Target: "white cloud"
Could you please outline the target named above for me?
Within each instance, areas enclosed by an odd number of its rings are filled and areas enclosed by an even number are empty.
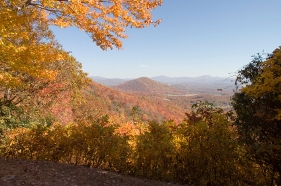
[[[139,64],[138,67],[143,68],[148,68],[150,66],[143,64]]]

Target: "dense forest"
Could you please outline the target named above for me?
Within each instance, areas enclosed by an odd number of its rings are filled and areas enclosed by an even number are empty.
[[[235,83],[236,88],[231,100],[222,100],[231,103],[231,109],[221,109],[213,96],[199,97],[195,97],[192,102],[175,97],[164,97],[172,101],[168,102],[161,97],[150,96],[121,92],[95,83],[83,72],[81,63],[63,49],[55,39],[49,26],[54,25],[62,27],[75,26],[88,33],[95,43],[103,49],[122,46],[121,38],[126,38],[125,27],[143,28],[152,25],[157,26],[161,21],[153,21],[151,11],[162,4],[162,0],[146,1],[60,1],[54,0],[44,1],[0,0],[0,156],[12,159],[42,160],[95,167],[133,176],[183,184],[206,185],[281,185],[281,47],[268,54],[258,54],[238,72]],[[155,92],[164,91],[168,94],[180,93],[176,89],[154,84]],[[142,83],[152,83],[149,79],[143,78]],[[139,87],[140,89],[147,93],[146,86]],[[183,108],[188,103],[192,108]]]

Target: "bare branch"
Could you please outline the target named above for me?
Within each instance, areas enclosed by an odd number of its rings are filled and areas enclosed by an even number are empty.
[[[46,10],[52,12],[57,12],[57,10],[51,9],[50,9],[39,4],[34,3],[30,3],[29,5],[38,7],[38,8]]]

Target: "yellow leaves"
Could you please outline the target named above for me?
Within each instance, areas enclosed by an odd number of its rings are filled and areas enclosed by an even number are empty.
[[[12,24],[22,22],[28,20],[35,23],[36,22],[47,24],[47,28],[51,24],[56,25],[62,28],[74,25],[91,35],[93,40],[103,49],[117,47],[118,49],[122,48],[122,43],[119,38],[126,38],[125,31],[126,27],[130,26],[131,27],[142,28],[153,24],[151,11],[162,4],[162,0],[110,0],[106,1],[92,0],[73,0],[69,1],[47,0],[37,0],[36,3],[31,2],[24,5],[25,2],[18,0],[10,1],[12,4],[12,8],[4,3],[0,13],[0,18],[12,16]],[[100,29],[93,29],[93,26],[98,26]],[[6,15],[2,17],[1,13],[4,14],[4,11]],[[1,23],[0,25],[0,31],[1,29]]]
[[[242,89],[242,91],[253,96],[258,97],[263,95],[264,94],[272,92],[280,94],[281,92],[281,50],[279,49],[275,49],[273,57],[263,62],[263,67],[259,77],[257,79],[255,83],[246,87]]]
[[[281,48],[277,49],[273,52],[273,56],[267,59],[266,61],[262,62],[262,67],[259,73],[259,75],[252,84],[248,85],[247,86],[242,88],[241,91],[252,97],[257,98],[261,98],[268,95],[276,95],[275,98],[279,100],[274,100],[281,102],[281,52]],[[277,108],[271,108],[275,110],[277,114],[275,118],[276,119],[280,120],[281,118],[281,109]]]
[[[277,113],[278,114],[274,117],[278,120],[281,120],[281,109],[276,109],[275,110]],[[281,100],[281,99],[280,98],[280,100]]]
[[[44,69],[44,70],[39,71],[38,76],[40,74],[39,78],[41,78],[51,80],[55,80],[56,77],[58,73],[57,71]]]
[[[39,28],[33,31],[27,32],[28,30],[25,29],[27,25],[14,22],[15,25],[10,27],[13,30],[1,30],[1,34],[2,38],[1,39],[0,52],[2,67],[0,70],[1,75],[6,74],[5,78],[0,81],[0,86],[9,87],[19,87],[26,86],[22,81],[27,75],[32,76],[37,78],[54,79],[55,75],[52,70],[47,69],[46,64],[55,62],[57,60],[63,60],[65,56],[57,47],[57,46],[51,43],[46,43],[40,42],[41,38],[47,39],[49,37],[50,41],[51,39],[49,33],[44,31]],[[17,30],[16,34],[7,33],[8,31],[12,31],[15,29]],[[20,32],[22,28],[23,32]]]
[[[116,17],[120,17],[121,16],[123,11],[122,10],[122,5],[120,3],[116,3],[112,5],[109,10],[110,10],[111,13],[112,11],[113,16]]]
[[[0,45],[4,45],[4,43],[2,39],[0,37]]]
[[[161,179],[171,182],[178,182],[190,185],[206,185],[210,183],[217,185],[243,185],[250,171],[249,166],[251,163],[240,162],[245,159],[244,155],[243,146],[240,146],[236,138],[236,133],[231,129],[231,124],[222,117],[212,128],[206,127],[206,123],[200,121],[199,125],[176,127],[174,123],[165,122],[160,124],[152,122],[145,126],[147,130],[141,133],[132,133],[136,128],[135,124],[125,123],[119,126],[114,118],[102,117],[98,120],[84,121],[63,126],[57,123],[49,127],[39,125],[35,125],[28,129],[13,129],[6,133],[5,143],[0,146],[0,152],[7,157],[19,158],[40,159],[65,163],[72,163],[109,169],[123,173],[132,174],[148,178]],[[272,148],[279,150],[277,146]]]
[[[18,87],[22,86],[22,83],[20,79],[18,78],[20,77],[14,77],[10,74],[6,72],[1,72],[0,75],[0,85],[4,86],[5,87],[11,88]]]
[[[15,11],[6,6],[0,8],[0,36],[1,34],[0,43],[0,54],[3,66],[0,70],[1,73],[9,73],[12,78],[8,78],[5,82],[10,82],[11,86],[24,86],[23,82],[19,81],[27,75],[39,78],[53,79],[56,74],[46,68],[46,64],[55,62],[57,60],[63,60],[67,56],[60,49],[59,45],[54,41],[54,37],[48,27],[49,26],[47,21],[48,13],[44,10],[38,10],[29,8],[25,8],[22,10]],[[0,85],[4,86],[4,81],[2,81]]]

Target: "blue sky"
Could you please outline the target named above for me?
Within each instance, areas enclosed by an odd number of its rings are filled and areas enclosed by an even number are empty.
[[[52,27],[58,41],[62,44],[64,49],[71,52],[75,58],[83,64],[83,70],[91,76],[100,76],[110,78],[127,78],[150,77],[162,75],[173,77],[194,77],[203,75],[207,75],[225,77],[229,77],[242,67],[251,61],[251,56],[261,51],[270,52],[281,45],[281,0],[164,0],[164,4],[153,12],[155,19],[162,18],[160,26],[141,29],[127,29],[128,39],[124,40],[122,50],[115,49],[111,50],[103,51],[89,38],[87,34],[75,28],[60,29]]]

